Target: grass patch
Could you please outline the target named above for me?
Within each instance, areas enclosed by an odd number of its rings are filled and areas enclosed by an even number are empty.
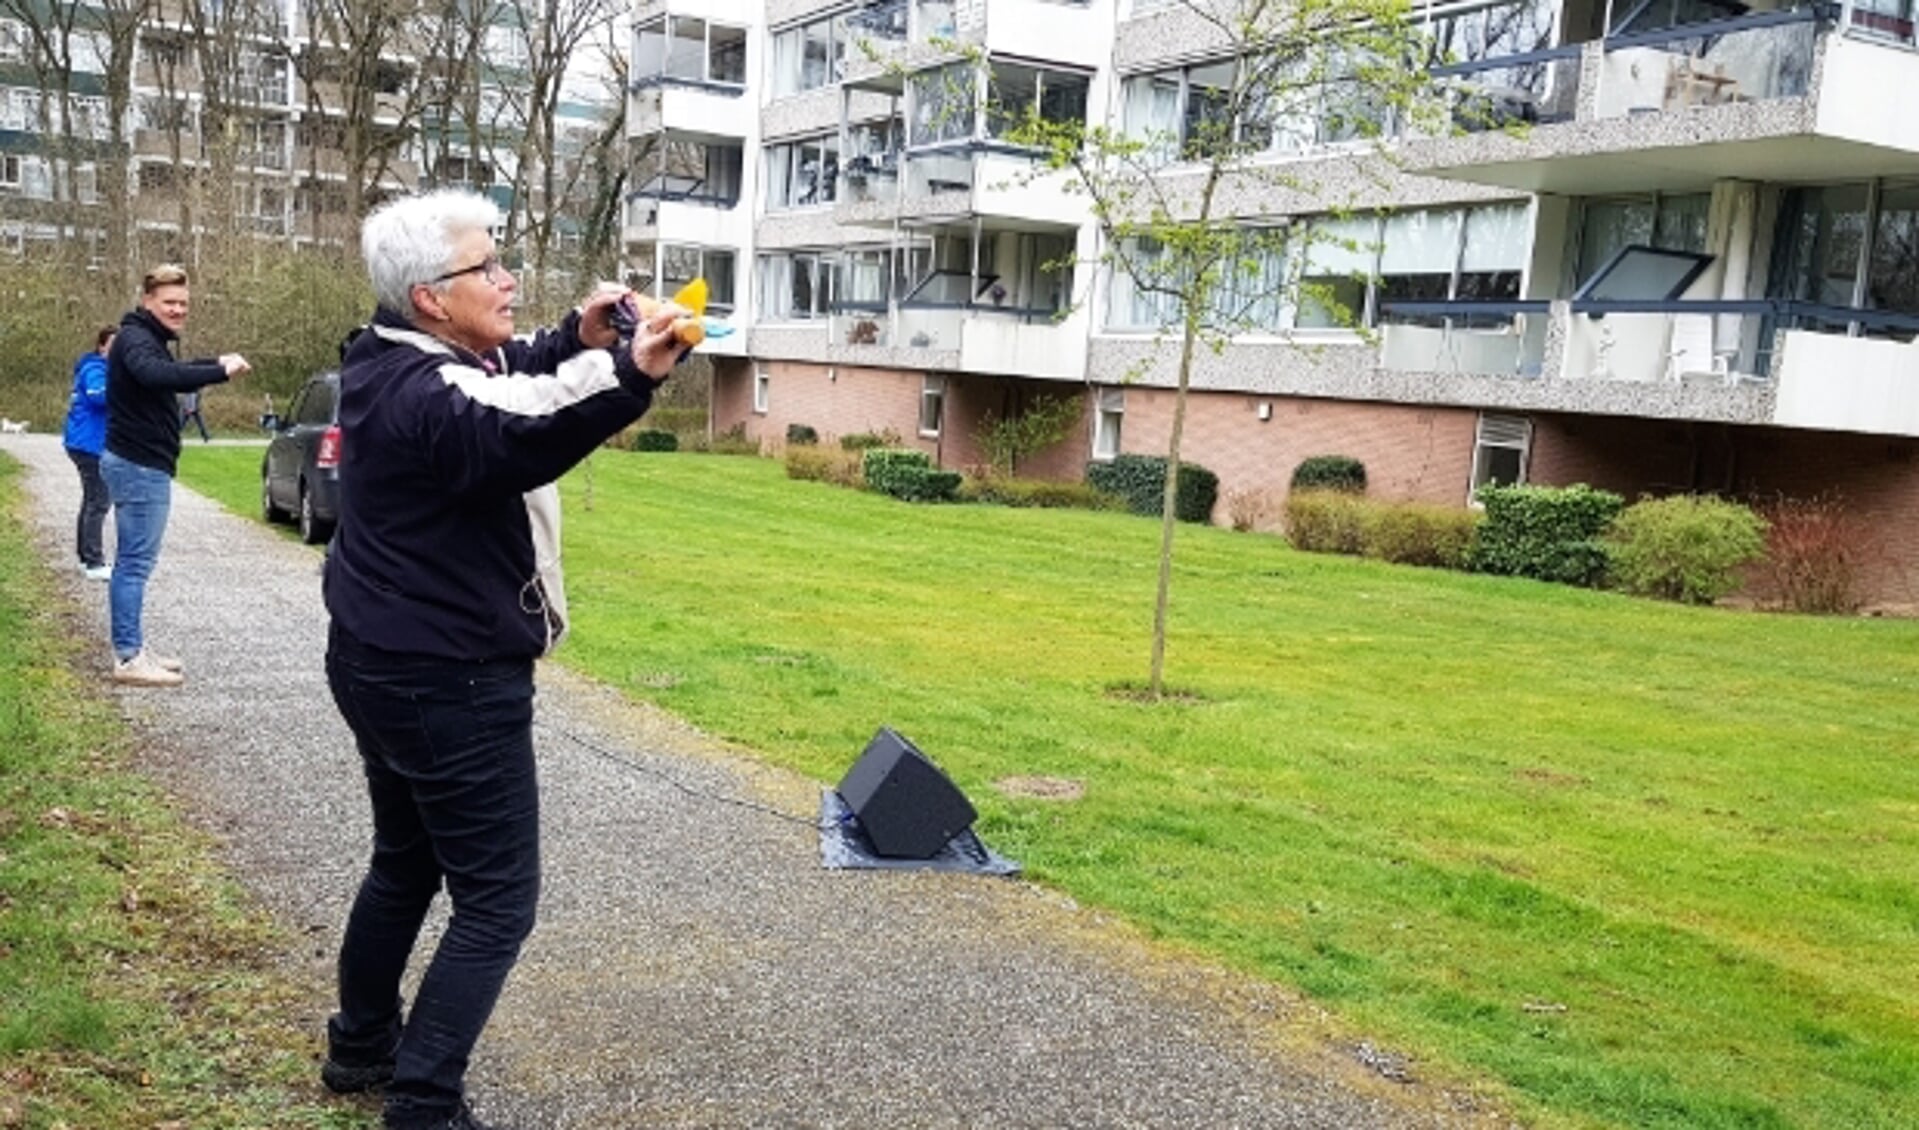
[[[1148,704],[1122,693],[1145,676],[1158,525],[1099,512],[916,506],[787,477],[773,460],[596,455],[592,508],[568,478],[567,568],[576,627],[567,662],[811,777],[836,781],[880,723],[903,731],[953,776],[981,810],[980,832],[1043,881],[1239,967],[1304,989],[1423,1071],[1461,1069],[1503,1080],[1527,1112],[1552,1122],[1684,1127],[1919,1126],[1919,636],[1914,622],[1796,618],[1688,608],[1507,578],[1455,574],[1291,552],[1276,540],[1193,526],[1180,528],[1166,675],[1183,700]],[[1062,778],[1084,788],[1070,805],[990,787],[1006,777]],[[224,452],[189,450],[182,473],[196,487],[222,478]]]
[[[0,638],[0,1126],[117,1128],[368,1127],[378,1122],[369,1111],[317,1098],[317,1028],[294,1019],[312,1014],[314,1002],[275,970],[288,944],[209,863],[210,849],[129,766],[129,737],[109,700],[76,678],[72,614],[26,536],[19,464],[0,455],[0,460]]]

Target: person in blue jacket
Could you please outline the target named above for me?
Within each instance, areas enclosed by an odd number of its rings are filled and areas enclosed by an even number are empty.
[[[534,660],[554,647],[566,630],[556,479],[641,415],[683,351],[672,323],[689,312],[669,303],[639,322],[614,311],[631,292],[603,286],[553,328],[515,337],[516,282],[489,235],[502,221],[491,199],[450,188],[387,202],[365,219],[360,240],[377,305],[371,324],[348,345],[340,372],[339,517],[322,576],[330,623],[325,664],[332,696],[356,741],[371,807],[372,851],[344,931],[338,959],[338,1010],[329,1020],[321,1081],[336,1093],[384,1089],[384,1122],[390,1130],[486,1130],[466,1103],[463,1084],[469,1057],[533,926],[540,882],[539,801],[533,745]],[[453,912],[407,1008],[399,990],[423,921],[443,886]]]
[[[116,331],[111,325],[98,330],[95,348],[76,359],[63,440],[66,452],[78,471],[82,488],[82,502],[76,525],[76,549],[80,567],[89,579],[106,581],[112,572],[105,558],[103,539],[104,520],[111,506],[99,465],[105,437],[107,412],[107,354]]]

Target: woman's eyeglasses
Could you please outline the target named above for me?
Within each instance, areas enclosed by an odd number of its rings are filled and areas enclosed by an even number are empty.
[[[510,277],[498,254],[488,256],[478,263],[441,274],[430,281],[437,283],[444,282],[469,274],[481,273],[487,282],[497,287]]]

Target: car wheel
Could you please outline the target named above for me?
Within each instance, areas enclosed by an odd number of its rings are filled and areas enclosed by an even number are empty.
[[[313,509],[311,494],[303,480],[300,487],[298,526],[302,540],[307,544],[319,544],[327,540],[331,533],[331,524],[319,519]]]
[[[263,462],[261,474],[261,513],[264,520],[269,523],[276,523],[283,522],[289,518],[288,514],[277,506],[272,499],[266,465]]]

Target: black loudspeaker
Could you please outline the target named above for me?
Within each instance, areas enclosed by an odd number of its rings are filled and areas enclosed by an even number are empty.
[[[952,838],[970,827],[978,813],[953,782],[909,741],[889,728],[881,728],[837,786],[837,792],[859,822],[877,855],[896,858],[927,859],[937,854]]]

